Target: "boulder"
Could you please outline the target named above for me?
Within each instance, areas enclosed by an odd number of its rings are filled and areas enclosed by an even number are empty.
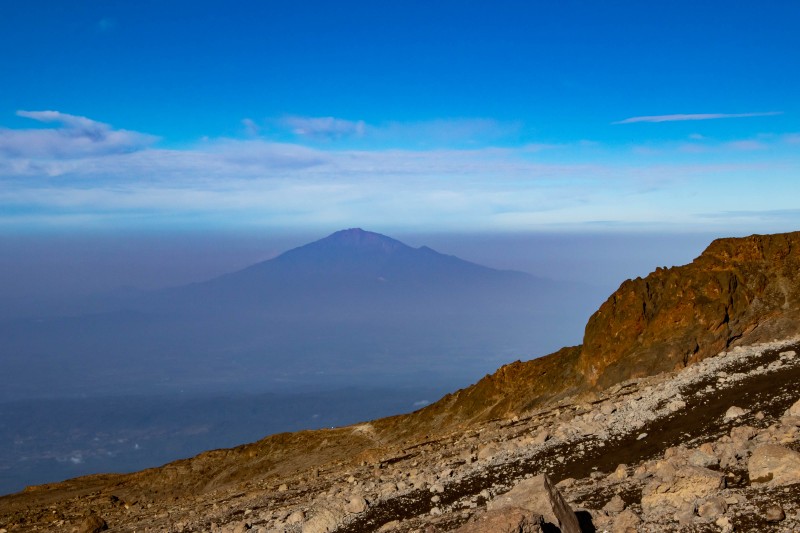
[[[800,400],[796,402],[786,411],[784,416],[789,417],[800,417]]]
[[[726,412],[723,417],[725,421],[732,420],[741,416],[747,413],[748,411],[736,406],[731,406]]]
[[[580,533],[580,527],[576,515],[557,488],[545,473],[532,478],[521,481],[508,492],[497,497],[487,504],[487,510],[492,511],[511,508],[521,508],[542,515],[545,521],[553,525],[559,526],[563,533]]]
[[[312,517],[302,526],[302,533],[329,533],[335,530],[343,521],[345,514],[342,510],[329,508],[320,508],[313,517]]]
[[[608,502],[601,508],[605,511],[613,513],[618,513],[624,510],[626,506],[625,501],[617,494]]]
[[[727,502],[722,497],[716,496],[709,498],[698,506],[697,513],[700,517],[712,520],[715,520],[723,515],[727,510]]]
[[[352,497],[344,507],[344,510],[349,513],[356,514],[364,512],[368,506],[367,502],[362,496],[356,496]]]
[[[657,472],[657,477],[645,486],[641,503],[643,510],[651,510],[666,506],[676,509],[680,509],[698,500],[713,495],[716,491],[725,487],[726,483],[722,473],[704,468],[690,465],[677,468],[665,468]]]
[[[702,449],[697,449],[690,453],[688,460],[690,465],[706,468],[719,465],[721,459],[714,454]]]
[[[108,526],[105,520],[95,513],[91,513],[81,522],[77,529],[78,533],[98,533],[107,530]]]
[[[612,533],[638,533],[641,520],[632,510],[625,510],[618,515],[614,520],[611,530]]]
[[[544,520],[542,516],[525,509],[513,508],[494,509],[480,515],[476,520],[463,525],[454,533],[541,533]]]
[[[761,483],[770,482],[775,485],[784,485],[796,483],[800,483],[800,453],[776,444],[767,444],[758,447],[754,450],[748,462],[748,474],[752,483]]]

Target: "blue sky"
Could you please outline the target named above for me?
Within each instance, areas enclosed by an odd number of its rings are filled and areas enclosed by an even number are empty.
[[[109,229],[326,231],[355,225],[383,231],[697,231],[728,234],[795,230],[800,222],[800,49],[799,2],[568,2],[389,1],[383,2],[31,1],[0,4],[0,232]]]

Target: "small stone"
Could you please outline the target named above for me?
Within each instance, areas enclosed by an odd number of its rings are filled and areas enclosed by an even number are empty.
[[[344,507],[345,511],[352,514],[356,514],[364,512],[367,509],[368,505],[366,501],[363,497],[357,496],[350,499]]]
[[[601,407],[601,413],[607,416],[615,412],[616,410],[616,406],[612,403],[604,403]]]
[[[536,445],[545,443],[550,437],[550,433],[546,430],[541,430],[543,431],[538,432],[534,438],[533,439],[532,443]]]
[[[649,435],[646,433],[642,433],[637,436],[637,440],[641,440],[647,437]]]
[[[784,416],[787,416],[800,417],[800,400],[799,400],[793,404],[785,413]]]
[[[430,515],[434,516],[438,516],[442,515],[442,510],[438,507],[433,507],[430,511]]]
[[[710,519],[715,519],[723,515],[727,509],[727,503],[720,497],[710,497],[705,502],[698,506],[697,512],[700,517]]]
[[[92,513],[85,518],[80,524],[77,529],[78,533],[98,533],[107,530],[108,526],[105,520],[95,513]]]
[[[400,523],[398,520],[393,520],[384,524],[378,529],[378,533],[384,533],[395,530],[395,529],[399,527]]]
[[[723,418],[725,421],[732,420],[741,416],[750,411],[748,411],[736,406],[731,406],[726,412]]]
[[[722,533],[729,533],[733,531],[733,525],[728,517],[721,517],[716,520],[715,523],[720,528]]]
[[[298,510],[289,515],[289,516],[286,520],[286,524],[293,524],[302,523],[305,517],[302,511]]]
[[[622,511],[626,508],[626,503],[619,495],[615,495],[611,500],[604,505],[602,509],[607,512],[618,513]]]
[[[284,483],[285,484],[281,484],[278,488],[278,492],[284,492],[288,491],[288,485]]]
[[[612,533],[638,533],[641,520],[632,510],[624,510],[615,518],[611,530]]]
[[[769,522],[778,522],[783,521],[786,517],[785,513],[783,509],[780,504],[772,504],[767,507],[765,514],[765,519]]]
[[[570,477],[571,478],[566,478],[558,482],[556,485],[559,489],[566,489],[571,487],[575,485],[576,481],[575,479]]]
[[[436,495],[434,495],[431,499],[430,501],[433,503],[439,503],[441,500],[440,496]]]
[[[623,464],[619,464],[613,473],[608,476],[611,481],[622,481],[628,478],[627,465]]]

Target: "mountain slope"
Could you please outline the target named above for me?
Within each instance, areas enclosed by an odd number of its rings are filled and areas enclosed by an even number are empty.
[[[532,361],[513,363],[419,411],[344,428],[276,435],[234,449],[213,451],[160,468],[123,476],[96,476],[43,487],[0,500],[9,511],[1,519],[45,523],[52,508],[71,520],[87,511],[85,501],[106,509],[116,501],[135,502],[135,510],[127,515],[108,509],[128,531],[140,524],[162,524],[164,516],[188,516],[199,511],[202,528],[221,512],[211,510],[211,501],[234,514],[214,520],[241,521],[244,506],[263,509],[262,524],[283,522],[289,515],[269,512],[270,504],[280,498],[313,513],[336,507],[335,495],[348,487],[348,475],[370,490],[386,491],[386,500],[369,496],[382,505],[367,514],[375,524],[422,513],[419,520],[430,520],[431,493],[427,486],[437,483],[456,491],[441,498],[444,503],[477,493],[484,483],[502,483],[503,475],[520,477],[534,467],[589,478],[591,464],[579,459],[583,451],[601,461],[647,460],[660,455],[683,439],[720,439],[713,446],[729,446],[730,421],[721,417],[732,400],[752,401],[769,416],[753,414],[752,423],[762,426],[763,438],[796,443],[798,417],[777,420],[797,396],[796,381],[800,366],[796,362],[797,338],[747,351],[740,347],[765,339],[788,338],[800,332],[800,271],[797,267],[800,233],[717,240],[690,265],[658,270],[643,279],[624,282],[588,322],[583,344]],[[503,452],[509,459],[523,449],[522,456],[505,466],[490,461],[507,440],[515,444]],[[697,427],[676,429],[670,420],[683,416],[688,403]],[[717,349],[735,348],[708,366],[701,362]],[[640,378],[687,365],[697,365],[676,376],[667,374],[645,379]],[[664,432],[663,441],[644,441],[648,431]],[[472,472],[449,481],[453,469],[462,467]],[[779,384],[782,395],[774,405],[768,393]],[[733,468],[740,468],[744,450],[731,458]],[[607,442],[597,432],[613,431],[619,434]],[[554,448],[535,448],[551,436]],[[424,463],[431,473],[409,473]],[[713,421],[712,435],[683,433],[707,430]],[[598,420],[616,421],[617,426],[598,426]],[[396,497],[401,482],[412,488]],[[304,516],[288,529],[298,532]],[[742,475],[734,471],[730,478],[741,484]],[[292,482],[288,495],[279,483]],[[543,455],[527,457],[527,447]],[[475,496],[467,504],[487,499]],[[751,389],[737,389],[739,381]]]
[[[439,418],[441,412],[458,421],[472,421],[501,416],[571,394],[589,394],[630,378],[643,377],[684,367],[731,347],[793,336],[800,331],[800,232],[717,239],[691,264],[666,269],[660,268],[646,277],[625,281],[588,320],[582,345],[530,361],[506,365],[469,388],[447,397],[419,417]]]

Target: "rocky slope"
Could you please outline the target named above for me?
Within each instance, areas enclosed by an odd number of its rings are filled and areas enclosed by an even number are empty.
[[[533,531],[559,520],[549,511],[524,507],[549,485],[534,476],[546,472],[578,514],[583,530],[731,530],[798,528],[797,502],[797,410],[786,412],[799,398],[800,358],[795,357],[800,307],[800,233],[717,240],[690,265],[658,270],[645,278],[625,282],[588,321],[583,345],[528,362],[509,364],[476,384],[415,413],[339,429],[279,435],[230,450],[220,450],[132,475],[94,476],[36,488],[0,499],[0,528],[17,531],[102,527],[103,520],[115,531],[386,531],[498,530]],[[521,500],[500,495],[522,480],[537,487],[520,485]],[[499,516],[519,516],[518,524],[497,525]],[[782,504],[783,519],[775,508],[767,513],[768,502]],[[747,411],[726,418],[731,406]]]

